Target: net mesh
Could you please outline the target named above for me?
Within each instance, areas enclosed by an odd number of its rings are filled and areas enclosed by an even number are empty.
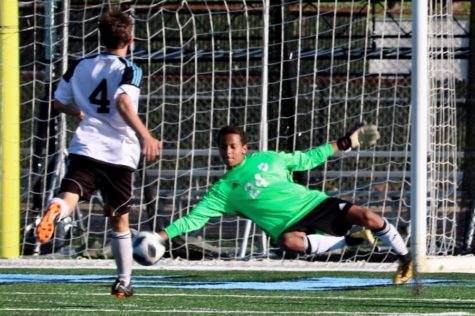
[[[217,153],[214,137],[221,126],[231,124],[244,127],[248,134],[249,149],[260,150],[261,108],[267,106],[268,149],[280,151],[305,150],[337,139],[355,124],[363,120],[378,125],[381,135],[379,142],[371,148],[333,157],[325,164],[313,170],[294,174],[295,181],[370,208],[389,219],[401,232],[409,245],[410,231],[410,177],[411,43],[412,25],[411,2],[367,1],[271,1],[267,26],[262,1],[114,1],[134,18],[134,44],[129,58],[143,69],[142,94],[139,107],[140,115],[153,134],[162,140],[164,149],[158,161],[142,162],[136,174],[131,227],[135,230],[159,230],[175,219],[189,212],[206,191],[225,171]],[[109,224],[102,214],[102,200],[99,194],[79,206],[73,216],[59,224],[52,244],[40,246],[33,235],[34,226],[49,199],[54,196],[65,168],[66,146],[76,127],[77,122],[53,112],[49,106],[54,87],[70,61],[101,52],[97,27],[99,15],[110,5],[109,1],[72,1],[52,4],[46,1],[22,1],[20,6],[22,97],[21,135],[22,139],[22,256],[35,255],[109,257]],[[455,57],[456,48],[463,45],[454,36],[463,32],[468,18],[462,14],[454,18],[451,1],[432,1],[430,9],[430,80],[431,84],[429,185],[428,208],[428,254],[452,255],[457,243],[457,148],[456,85],[463,83],[460,64]],[[288,258],[260,230],[245,219],[225,216],[211,220],[204,228],[174,240],[167,256],[198,260],[248,257]],[[325,261],[390,261],[394,254],[380,245],[363,245],[310,258]],[[269,30],[268,49],[264,49],[265,30]],[[264,64],[268,75],[263,81]]]

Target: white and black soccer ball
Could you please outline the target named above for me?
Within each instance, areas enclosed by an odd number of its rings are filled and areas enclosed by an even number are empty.
[[[166,249],[164,243],[163,239],[157,233],[153,232],[145,231],[141,231],[134,236],[133,241],[133,257],[136,262],[142,265],[147,266],[153,265],[158,262],[160,258],[164,255]]]

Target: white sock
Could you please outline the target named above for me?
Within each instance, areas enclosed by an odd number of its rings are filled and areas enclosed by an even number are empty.
[[[111,236],[111,245],[112,251],[116,265],[117,269],[118,279],[123,282],[125,286],[128,286],[130,282],[132,270],[132,244],[130,231],[120,233],[112,231]]]
[[[398,255],[404,256],[409,252],[401,236],[394,226],[385,219],[384,218],[385,224],[380,230],[373,230],[374,236],[383,241],[386,245],[390,246]]]
[[[69,208],[67,204],[63,199],[55,197],[49,202],[48,207],[48,209],[50,205],[54,203],[58,204],[60,207],[61,213],[57,220],[59,221],[64,218],[70,216]]]
[[[309,254],[317,254],[332,250],[338,249],[342,248],[346,246],[346,242],[345,237],[339,237],[323,235],[316,234],[307,235],[304,239],[305,247],[305,252]]]

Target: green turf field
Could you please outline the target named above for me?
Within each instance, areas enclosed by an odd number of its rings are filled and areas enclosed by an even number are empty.
[[[427,274],[420,277],[420,286],[413,285],[395,286],[390,283],[391,274],[386,273],[286,272],[168,271],[134,270],[134,297],[127,299],[118,299],[108,294],[114,278],[112,270],[10,269],[0,269],[0,315],[277,315],[463,315],[475,315],[475,274]]]

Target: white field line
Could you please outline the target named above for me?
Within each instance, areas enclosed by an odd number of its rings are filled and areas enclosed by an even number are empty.
[[[227,315],[240,315],[244,314],[257,315],[279,314],[288,315],[362,315],[361,312],[340,312],[319,310],[317,311],[299,312],[293,311],[266,311],[244,310],[226,310],[204,309],[165,309],[161,310],[143,309],[123,310],[125,309],[112,309],[72,308],[63,308],[0,308],[0,311],[21,312],[42,312],[86,312],[109,313],[126,313],[127,315],[132,314],[154,313],[159,314],[179,314],[183,313],[188,314],[214,314],[218,315],[222,314]],[[369,312],[365,311],[363,315],[396,315],[401,316],[405,315],[444,316],[456,316],[475,315],[470,313],[450,313],[445,312],[441,313],[399,313],[377,312]]]
[[[181,271],[185,270],[196,271],[299,271],[353,271],[382,272],[395,271],[397,267],[397,262],[391,263],[372,263],[363,261],[343,263],[327,262],[309,262],[302,260],[276,260],[270,259],[232,260],[228,261],[222,260],[213,260],[191,261],[180,259],[174,259],[166,258],[161,260],[153,266],[142,266],[134,262],[133,265],[134,270],[149,270],[158,271],[162,270],[175,271]],[[108,259],[52,259],[39,258],[0,259],[0,268],[4,269],[13,268],[36,268],[59,269],[116,269],[114,260]]]
[[[240,298],[265,299],[276,299],[276,298],[285,300],[300,299],[316,300],[320,299],[324,300],[349,301],[386,301],[409,302],[426,302],[449,303],[454,303],[455,301],[458,303],[475,303],[475,299],[442,299],[420,298],[415,297],[413,298],[394,298],[366,297],[356,297],[334,296],[319,296],[311,295],[313,296],[291,295],[254,295],[224,294],[197,294],[175,293],[134,293],[134,296],[153,297],[189,297],[210,298],[214,298],[218,297],[223,298]],[[44,292],[0,292],[0,294],[5,295],[44,295]],[[100,293],[82,293],[81,296],[110,296],[110,294],[106,292]],[[48,292],[47,294],[54,296],[69,296],[74,293],[62,292]]]
[[[153,270],[173,270],[224,271],[333,271],[386,272],[395,271],[397,267],[397,262],[389,263],[375,263],[363,261],[351,262],[308,262],[304,260],[276,260],[270,259],[232,260],[228,261],[220,260],[211,260],[191,261],[180,259],[176,259],[164,258],[155,265],[149,267],[141,266],[134,262],[134,269]],[[66,268],[79,269],[115,269],[115,262],[110,259],[86,259],[82,258],[70,259],[59,259],[51,258],[29,257],[30,258],[0,259],[0,268],[57,268],[61,269]],[[432,257],[427,258],[427,265],[422,272],[443,273],[475,273],[475,255],[460,256]]]

